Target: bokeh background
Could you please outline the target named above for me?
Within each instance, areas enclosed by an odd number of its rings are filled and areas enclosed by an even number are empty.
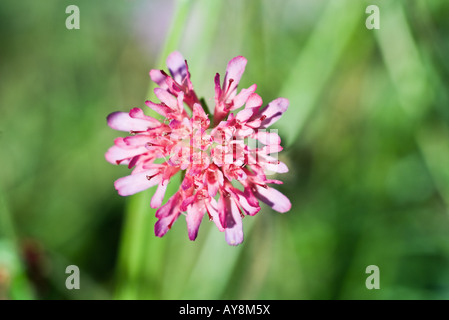
[[[248,0],[195,0],[189,1],[91,0],[0,1],[0,299],[449,299],[449,2],[445,0],[365,0]],[[129,173],[127,168],[106,163],[103,155],[119,134],[105,125],[108,113],[144,106],[144,101],[152,96],[148,70],[165,67],[164,59],[171,50],[180,50],[188,61],[197,94],[212,102],[214,73],[224,74],[228,60],[242,54],[249,61],[240,87],[258,83],[258,92],[266,103],[282,95],[290,100],[289,110],[274,127],[279,129],[285,148],[280,156],[289,166],[290,172],[280,177],[285,183],[280,188],[294,203],[291,211],[282,215],[265,208],[257,216],[244,218],[245,242],[236,248],[227,245],[221,232],[204,220],[197,241],[189,242],[184,219],[179,219],[163,239],[153,236],[154,212],[149,206],[151,190],[126,199],[117,195],[112,181]],[[81,273],[81,290],[66,290],[66,266],[78,265]],[[65,8],[72,3],[80,7],[80,30],[67,30]],[[365,8],[372,3],[380,7],[380,30],[367,30]],[[365,285],[367,265],[377,265],[380,270],[380,290],[368,290]]]

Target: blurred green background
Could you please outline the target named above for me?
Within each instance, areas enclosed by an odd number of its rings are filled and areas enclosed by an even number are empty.
[[[449,2],[445,0],[365,0],[279,0],[221,1],[65,0],[1,0],[0,11],[0,299],[449,299]],[[126,199],[117,195],[112,181],[129,173],[127,168],[106,163],[104,153],[120,133],[106,126],[107,114],[144,106],[145,99],[151,98],[149,69],[164,68],[166,55],[172,50],[180,50],[188,61],[196,92],[210,102],[213,98],[213,77],[217,71],[224,75],[227,62],[238,54],[249,59],[240,87],[256,84],[265,103],[282,96],[290,100],[289,110],[273,128],[279,129],[285,148],[279,157],[289,165],[290,172],[278,177],[286,183],[279,188],[293,201],[292,211],[282,215],[265,208],[255,217],[244,218],[245,242],[236,248],[227,245],[222,234],[205,219],[196,242],[189,241],[182,217],[162,240],[153,236],[154,212],[149,205],[152,190]],[[78,265],[81,273],[81,290],[66,290],[67,265]],[[380,7],[380,30],[367,30],[365,8],[372,3]],[[67,5],[78,4],[81,18],[79,31],[65,28]],[[380,267],[380,290],[368,290],[365,286],[367,265]]]

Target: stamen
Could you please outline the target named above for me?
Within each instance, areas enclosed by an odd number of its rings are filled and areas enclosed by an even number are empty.
[[[228,93],[229,95],[229,90],[231,86],[231,85],[234,81],[234,79],[230,79],[229,78],[228,85],[227,89],[225,93],[225,97],[227,98]]]
[[[150,176],[148,175],[146,176],[147,180],[150,180],[156,176],[160,174],[158,173],[155,174]]]
[[[209,221],[213,221],[213,218],[209,212],[207,210],[208,218],[209,216]]]

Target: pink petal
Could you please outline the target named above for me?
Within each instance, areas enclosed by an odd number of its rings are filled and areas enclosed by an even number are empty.
[[[115,181],[114,185],[120,196],[128,196],[139,192],[145,190],[158,184],[160,180],[160,176],[157,176],[150,180],[146,177],[155,174],[154,170],[150,170],[146,171],[140,173],[134,174],[120,178]]]
[[[156,211],[156,216],[159,220],[156,223],[154,228],[156,236],[161,237],[165,235],[167,231],[171,228],[172,225],[177,219],[181,213],[179,209],[180,205],[182,201],[181,196],[179,192],[177,192],[167,201],[168,202]]]
[[[165,181],[167,180],[160,182],[156,191],[151,200],[150,205],[151,208],[157,208],[162,204],[163,200],[169,181]]]
[[[193,241],[196,239],[201,222],[205,212],[205,209],[204,204],[194,203],[195,204],[189,206],[187,209],[187,214],[186,219],[189,239]]]
[[[208,193],[211,197],[215,197],[218,191],[219,187],[223,185],[223,175],[221,171],[214,165],[212,164],[209,168],[204,174],[205,182],[207,185]]]
[[[123,160],[128,159],[140,154],[147,152],[146,148],[144,147],[129,149],[125,149],[115,146],[111,146],[108,150],[105,155],[106,160],[111,163],[113,164],[117,164],[122,162]]]
[[[225,228],[227,227],[226,221],[227,217],[227,204],[226,197],[222,194],[220,194],[220,196],[218,200],[218,212],[221,225]]]
[[[243,242],[244,237],[242,223],[234,225],[232,228],[226,228],[225,231],[225,236],[226,242],[230,245],[236,246]]]
[[[287,110],[289,103],[288,99],[282,98],[277,98],[271,102],[259,112],[259,115],[264,118],[261,123],[260,128],[266,128],[268,127],[278,120],[279,120],[283,113]]]
[[[142,109],[138,108],[134,108],[130,110],[129,115],[132,118],[136,119],[140,119],[148,121],[152,123],[154,125],[151,127],[157,127],[161,125],[160,122],[152,117],[145,115]]]
[[[256,108],[251,109],[247,108],[244,109],[237,113],[236,117],[236,121],[237,120],[243,123],[247,122],[257,111]]]
[[[171,216],[180,206],[182,202],[182,196],[180,192],[178,190],[167,202],[167,203],[157,210],[155,215],[158,219]]]
[[[133,136],[128,136],[124,138],[123,138],[122,142],[116,143],[117,146],[130,149],[130,148],[145,147],[150,141],[151,143],[152,138],[147,135],[143,135],[140,134]]]
[[[232,93],[237,87],[241,78],[242,74],[243,74],[247,63],[247,59],[242,56],[238,56],[230,60],[228,64],[226,72],[223,83],[223,92],[227,92]],[[228,82],[232,79],[231,83]]]
[[[279,180],[271,179],[267,179],[265,182],[265,183],[270,184],[276,184],[280,185],[284,183],[283,182]]]
[[[187,77],[187,70],[185,60],[182,55],[182,54],[176,51],[175,51],[168,56],[166,63],[169,70],[174,80],[180,84],[182,84],[183,80]]]
[[[131,118],[129,113],[123,112],[115,112],[110,114],[107,118],[107,122],[110,127],[116,130],[125,131],[129,132],[132,131],[145,131],[150,128],[152,128],[156,125],[154,123],[147,120],[141,119]]]
[[[252,93],[254,94],[251,94],[246,102],[245,108],[250,108],[248,109],[256,108],[260,108],[261,105],[262,107],[263,102],[262,98],[256,93]]]
[[[168,116],[173,110],[167,106],[166,105],[153,103],[153,102],[148,100],[148,101],[145,102],[146,105],[159,114],[165,117],[169,117]]]
[[[267,170],[278,173],[287,173],[289,170],[286,164],[282,162],[277,160],[276,158],[268,156],[264,156],[268,158],[267,159],[263,159],[267,161],[268,162],[263,163],[263,167]]]
[[[196,103],[193,106],[193,118],[199,118],[199,120],[204,119],[206,120],[207,118],[207,116],[203,108],[200,104]]]
[[[225,238],[228,244],[233,245],[237,245],[243,242],[243,232],[242,219],[240,215],[240,212],[235,202],[231,198],[226,198],[229,199],[229,204],[227,207],[226,217],[226,221]]]
[[[177,110],[177,99],[171,94],[166,90],[159,88],[155,88],[154,91],[155,94],[159,100],[172,109],[172,111],[173,111]]]
[[[248,127],[244,127],[244,129],[238,129],[236,132],[236,137],[241,139],[244,138],[249,137],[254,131],[254,129]]]
[[[265,145],[278,145],[282,142],[279,136],[276,131],[278,130],[270,130],[271,132],[264,130],[259,130],[254,134],[254,138],[258,140]]]
[[[262,152],[266,154],[269,154],[281,152],[283,149],[283,147],[281,145],[277,144],[278,145],[275,144],[271,145],[267,145],[262,148]]]
[[[215,100],[218,101],[222,93],[222,92],[220,84],[220,74],[218,73],[217,72],[214,79],[215,87]]]
[[[225,192],[224,190],[225,194],[221,193],[218,203],[218,211],[221,223],[224,228],[231,228],[237,223],[241,220],[240,212],[235,202],[231,197],[231,194]]]
[[[224,141],[225,143],[228,141],[232,139],[234,133],[234,129],[228,126],[228,125],[227,121],[221,121],[219,125],[212,129],[211,134],[213,141],[221,145]]]
[[[161,70],[158,70],[154,69],[150,71],[150,77],[152,80],[154,82],[158,84],[160,88],[164,89],[168,89],[168,85],[166,83],[167,74]]]
[[[133,169],[132,174],[135,174],[150,170],[154,170],[155,174],[157,172],[156,170],[157,168],[151,163],[155,160],[156,156],[155,154],[151,152],[147,152],[147,153],[142,154],[132,158],[128,166],[130,168],[134,166],[135,166],[134,171]]]
[[[245,194],[240,191],[237,194],[240,206],[244,210],[245,214],[253,216],[259,212],[261,208],[260,207],[256,201],[256,205],[253,205],[252,200],[245,192]],[[252,195],[251,193],[251,197],[256,198]]]
[[[255,185],[256,189],[255,196],[273,209],[281,213],[285,213],[291,209],[291,203],[287,197],[277,190],[273,188],[269,187],[265,188]]]
[[[178,93],[176,106],[175,110],[181,114],[183,113],[184,109],[184,91],[183,93],[182,91]]]
[[[189,188],[193,187],[193,181],[194,183],[193,177],[189,176],[191,175],[186,174],[181,184],[182,189],[184,190],[191,189]]]
[[[220,221],[218,210],[218,205],[217,201],[213,198],[210,198],[205,200],[205,203],[208,214],[209,214],[213,221],[216,225],[220,232],[222,232],[225,230],[222,225]]]
[[[195,202],[197,198],[195,194],[194,194],[190,196],[185,198],[182,202],[182,203],[180,207],[181,212],[182,211],[186,211],[188,206]]]
[[[218,182],[216,182],[212,184],[210,182],[208,185],[208,194],[212,197],[213,197],[217,194],[219,187],[219,186]]]
[[[258,85],[254,84],[252,86],[246,89],[242,89],[234,98],[233,100],[234,104],[232,108],[230,109],[231,111],[239,108],[243,106],[247,101],[250,95],[254,93]]]

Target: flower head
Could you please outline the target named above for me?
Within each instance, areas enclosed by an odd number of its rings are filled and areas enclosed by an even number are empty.
[[[170,75],[162,70],[150,70],[150,77],[159,86],[153,90],[160,103],[146,101],[146,105],[163,117],[161,121],[146,115],[140,108],[133,108],[128,112],[114,112],[107,117],[108,125],[114,129],[129,132],[130,136],[117,138],[105,156],[110,163],[128,165],[132,173],[115,181],[115,187],[120,195],[127,196],[157,186],[150,203],[151,208],[157,208],[155,234],[162,238],[181,214],[185,214],[189,239],[195,240],[205,213],[225,235],[226,241],[233,246],[243,242],[242,217],[256,215],[260,210],[259,200],[279,212],[287,212],[292,206],[287,197],[268,184],[282,184],[280,180],[267,179],[268,173],[283,173],[288,171],[287,166],[277,159],[277,153],[282,150],[280,138],[275,130],[266,130],[281,117],[288,107],[288,100],[280,97],[263,107],[262,98],[255,92],[256,84],[238,92],[237,88],[248,61],[240,55],[229,62],[222,84],[218,73],[215,78],[215,104],[214,115],[209,119],[193,88],[187,63],[179,52],[174,52],[166,59]],[[163,201],[169,180],[179,171],[183,171],[183,179],[177,192],[162,206]]]

